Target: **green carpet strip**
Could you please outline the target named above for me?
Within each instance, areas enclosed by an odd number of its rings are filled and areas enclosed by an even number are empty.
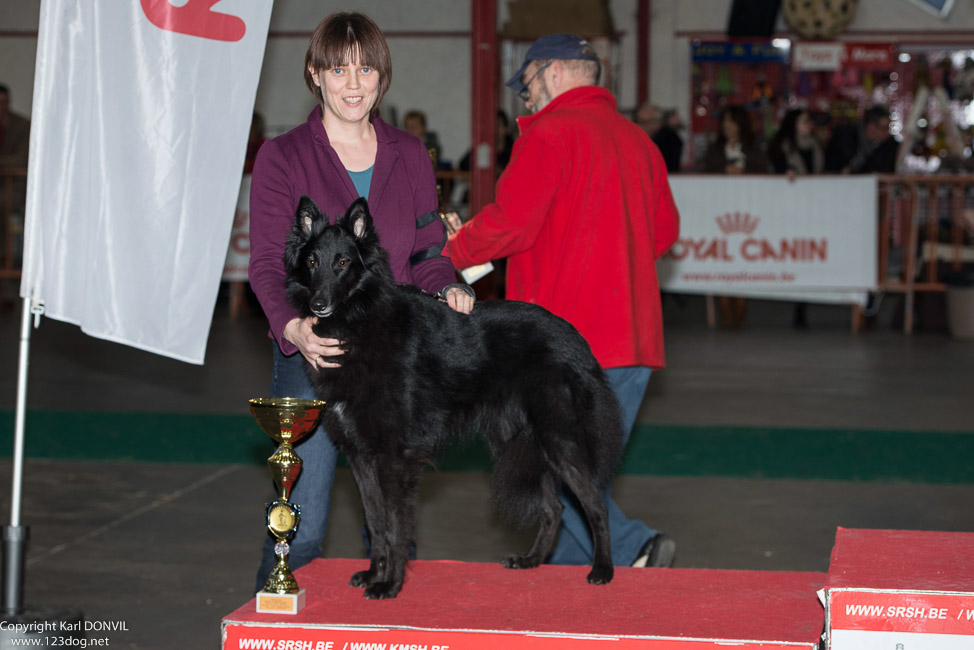
[[[700,426],[637,425],[619,471],[636,475],[892,481],[974,484],[974,432],[936,432]],[[249,414],[233,415],[30,411],[27,417],[26,454],[27,458],[196,463],[242,463],[263,464],[274,449],[273,443],[257,426]],[[489,453],[481,442],[473,439],[446,450],[436,468],[445,471],[486,471],[490,465]],[[14,412],[0,410],[0,457],[11,457],[13,446]]]

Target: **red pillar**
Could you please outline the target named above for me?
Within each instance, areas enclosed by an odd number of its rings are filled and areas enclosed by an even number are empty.
[[[651,0],[639,0],[637,12],[637,108],[649,100],[650,82],[650,28]]]
[[[472,20],[471,40],[472,92],[472,148],[470,178],[470,203],[471,215],[475,214],[494,199],[495,169],[495,145],[498,74],[499,60],[497,42],[496,0],[472,0],[471,8]]]

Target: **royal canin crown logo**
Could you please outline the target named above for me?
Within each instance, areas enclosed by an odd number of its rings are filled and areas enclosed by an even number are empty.
[[[727,213],[715,219],[720,229],[724,234],[741,233],[751,235],[755,230],[760,220],[759,218],[748,213],[735,212],[733,213]]]

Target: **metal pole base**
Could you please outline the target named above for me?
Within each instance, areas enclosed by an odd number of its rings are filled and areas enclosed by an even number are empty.
[[[0,650],[28,647],[81,646],[81,644],[72,644],[70,640],[82,641],[86,638],[84,628],[84,620],[81,611],[61,608],[27,606],[23,607],[23,612],[17,615],[4,615],[0,618],[3,622],[0,626]]]
[[[19,615],[22,609],[23,578],[25,551],[29,530],[27,526],[17,525],[19,526],[8,525],[3,528],[3,603],[3,614],[9,616]]]

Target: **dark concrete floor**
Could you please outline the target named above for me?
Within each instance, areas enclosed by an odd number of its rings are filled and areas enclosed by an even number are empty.
[[[220,619],[250,598],[270,480],[261,466],[27,460],[24,487],[24,523],[31,527],[25,590],[27,603],[80,608],[89,621],[125,621],[127,630],[107,633],[112,648],[218,648]],[[668,368],[654,375],[639,421],[652,424],[849,428],[925,431],[974,431],[974,341],[953,340],[937,327],[907,337],[892,327],[896,302],[889,302],[874,329],[858,335],[848,333],[848,309],[830,306],[810,306],[810,330],[792,330],[790,304],[751,301],[750,326],[742,331],[707,330],[700,298],[670,296],[666,303]],[[886,482],[765,480],[712,477],[622,476],[616,482],[616,498],[627,512],[672,535],[678,542],[677,567],[826,571],[835,527],[974,531],[974,486]],[[31,409],[148,412],[247,413],[247,399],[265,394],[269,367],[269,348],[260,316],[231,322],[219,304],[204,365],[197,367],[87,337],[71,326],[47,320],[32,334],[28,402]],[[486,502],[486,476],[475,473],[428,472],[423,481],[418,540],[420,558],[491,562],[525,546],[531,534],[507,529],[495,520]],[[325,543],[327,557],[361,557],[358,496],[347,472],[341,471],[334,491],[333,523]],[[0,348],[0,408],[14,407],[18,313],[0,313],[0,333],[9,344]],[[10,476],[10,462],[1,462],[0,476]]]

